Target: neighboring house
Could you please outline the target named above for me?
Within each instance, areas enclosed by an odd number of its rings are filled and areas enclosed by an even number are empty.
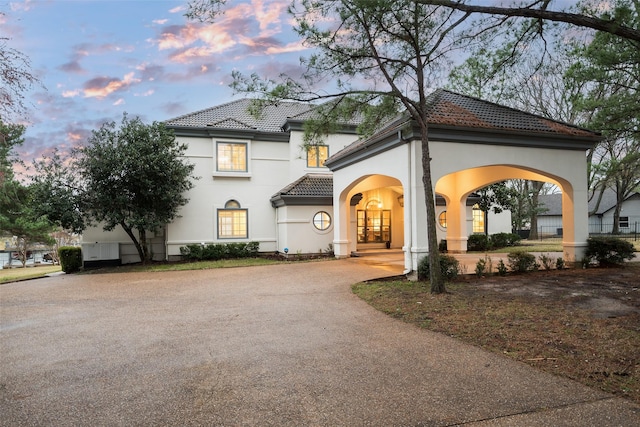
[[[303,145],[303,124],[313,113],[313,105],[287,102],[266,108],[258,119],[247,112],[251,100],[239,100],[165,121],[181,142],[187,144],[186,160],[195,165],[194,175],[200,177],[188,195],[189,203],[182,208],[177,219],[151,238],[154,259],[177,259],[180,255],[180,247],[191,244],[257,241],[262,252],[317,253],[332,248],[340,258],[364,248],[389,246],[404,249],[407,271],[415,271],[418,259],[426,254],[426,218],[422,178],[420,134],[406,116],[392,122],[370,138],[359,141],[355,131],[358,122],[349,123],[327,137],[323,144],[305,149]],[[533,179],[552,182],[561,187],[573,188],[577,208],[564,218],[570,230],[576,229],[576,239],[566,243],[569,256],[586,241],[586,209],[585,150],[600,138],[592,132],[444,90],[437,90],[431,97],[430,141],[433,183],[437,194],[438,240],[446,239],[451,252],[465,252],[467,235],[483,230],[485,218],[474,206],[474,191],[489,184],[511,178]],[[84,240],[96,260],[103,241],[119,245],[121,262],[136,262],[137,257],[124,232],[103,233],[99,228],[85,231]],[[489,218],[490,233],[511,231],[509,213]]]
[[[590,193],[591,197],[588,203],[589,219],[589,234],[604,234],[611,233],[613,227],[616,199],[615,191],[606,188],[598,204],[599,193]],[[540,236],[562,235],[562,194],[552,194],[539,196],[540,209],[545,210],[538,215],[538,228]],[[634,192],[623,201],[619,217],[619,231],[624,234],[640,232],[640,192]]]

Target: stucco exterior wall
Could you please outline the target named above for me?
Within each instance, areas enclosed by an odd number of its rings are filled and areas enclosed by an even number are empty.
[[[303,254],[314,253],[327,252],[333,240],[333,210],[331,206],[285,206],[278,209],[278,230],[280,230],[278,241],[278,252],[285,252],[286,247],[290,255],[299,253]],[[320,211],[328,212],[331,217],[331,224],[327,230],[318,230],[313,224],[313,216]]]

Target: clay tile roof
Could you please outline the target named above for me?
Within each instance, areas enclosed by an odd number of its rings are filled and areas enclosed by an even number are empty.
[[[332,175],[318,174],[307,174],[285,187],[274,196],[304,196],[327,197],[333,197],[333,179]]]
[[[593,137],[593,132],[568,124],[555,121],[539,116],[472,97],[455,93],[447,90],[439,89],[430,95],[428,101],[430,105],[429,118],[429,123],[434,124],[473,128],[483,128],[500,130],[523,131],[537,133],[546,133]]]
[[[288,118],[295,116],[310,110],[313,106],[309,104],[290,102],[283,102],[273,106],[267,106],[259,117],[253,115],[248,111],[252,103],[252,99],[241,99],[167,120],[165,124],[170,127],[176,126],[202,128],[207,127],[226,129],[253,129],[265,132],[283,132],[282,128]]]

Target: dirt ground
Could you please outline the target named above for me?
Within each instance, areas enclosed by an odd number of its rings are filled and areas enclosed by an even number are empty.
[[[510,274],[504,277],[492,276],[479,278],[473,275],[460,276],[454,283],[447,284],[447,294],[433,295],[428,292],[428,284],[403,281],[373,282],[355,285],[354,292],[378,309],[392,316],[426,329],[437,331],[523,362],[545,371],[566,377],[640,403],[640,263],[634,262],[619,268],[599,268],[541,271],[524,274]]]
[[[599,268],[541,271],[531,274],[511,275],[507,277],[492,276],[479,279],[470,276],[469,281],[483,289],[510,295],[542,300],[564,301],[568,308],[574,307],[591,311],[594,317],[605,318],[613,318],[640,312],[640,262],[616,268]]]

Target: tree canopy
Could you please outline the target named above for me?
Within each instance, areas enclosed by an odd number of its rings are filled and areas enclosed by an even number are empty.
[[[28,249],[33,243],[43,243],[50,244],[52,240],[48,233],[52,232],[52,227],[48,220],[33,209],[34,203],[30,188],[17,181],[13,174],[13,165],[17,160],[14,154],[14,148],[22,144],[25,128],[20,125],[5,124],[0,120],[0,235],[9,236],[16,239],[15,245],[23,265],[26,264]]]
[[[146,126],[138,117],[131,119],[125,114],[119,126],[114,122],[106,123],[93,132],[86,145],[74,151],[72,158],[65,163],[56,155],[40,164],[38,183],[41,187],[41,205],[48,216],[63,226],[79,229],[90,223],[100,223],[107,232],[120,226],[132,240],[143,263],[150,259],[146,232],[156,232],[176,217],[181,206],[187,203],[186,192],[193,187],[191,174],[194,166],[183,161],[186,145],[177,142],[172,132],[158,121]],[[73,213],[65,216],[65,209],[74,209]]]

